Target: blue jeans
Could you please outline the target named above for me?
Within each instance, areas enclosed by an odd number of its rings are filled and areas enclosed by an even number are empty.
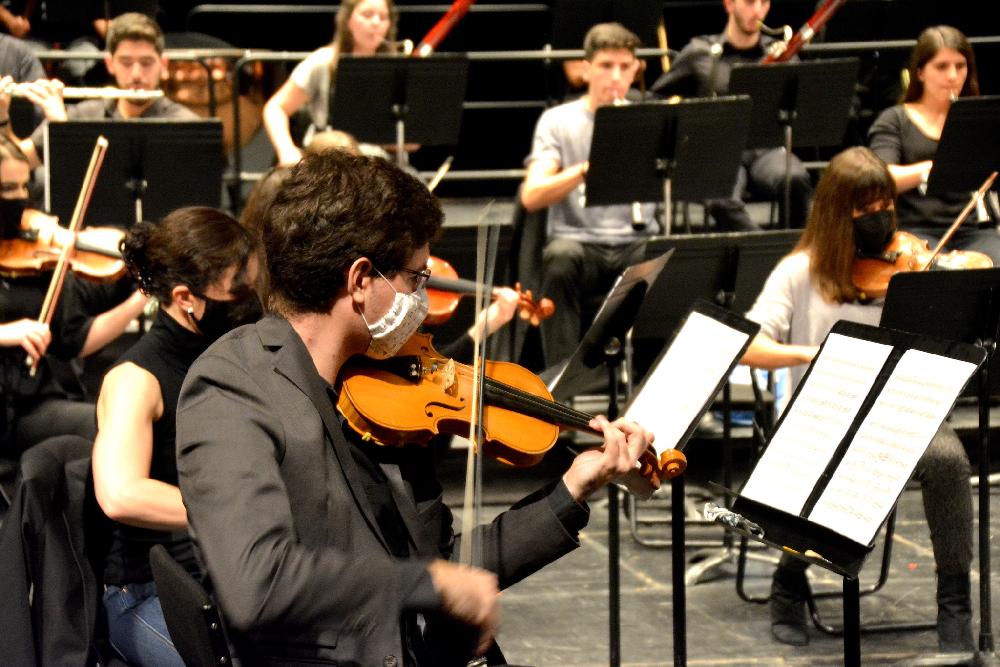
[[[174,647],[168,632],[154,582],[140,584],[129,584],[123,587],[108,585],[103,597],[103,601],[108,624],[111,645],[127,663],[135,667],[184,667],[184,663]]]

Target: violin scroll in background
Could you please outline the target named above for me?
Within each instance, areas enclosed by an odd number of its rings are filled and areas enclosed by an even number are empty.
[[[473,368],[444,357],[433,348],[430,335],[418,333],[392,359],[377,361],[364,357],[355,357],[341,371],[338,408],[352,428],[366,439],[389,446],[411,443],[426,443],[439,432],[467,437],[472,416]],[[541,378],[515,363],[487,361],[485,366],[483,431],[484,435],[483,453],[501,462],[517,466],[534,466],[556,442],[562,427],[593,433],[590,423],[592,416],[554,401]],[[687,465],[683,453],[672,449],[659,454],[650,448],[639,458],[638,478],[626,482],[634,493],[646,498],[665,480],[682,473]]]
[[[444,323],[453,315],[463,296],[476,294],[477,284],[473,281],[460,279],[454,268],[446,260],[431,256],[427,268],[432,273],[427,285],[427,291],[429,302],[429,311],[424,323],[435,325]],[[553,314],[555,310],[554,304],[549,298],[534,299],[531,290],[522,290],[519,283],[512,289],[517,295],[517,306],[518,316],[534,326],[538,326],[540,322]],[[501,288],[493,288],[493,299],[501,298]]]

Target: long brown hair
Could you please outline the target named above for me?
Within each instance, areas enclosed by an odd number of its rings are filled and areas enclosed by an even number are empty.
[[[330,84],[332,88],[336,75],[336,71],[340,56],[345,53],[350,54],[354,49],[353,35],[350,30],[348,23],[354,11],[363,0],[343,0],[340,4],[335,19],[335,29],[333,38],[329,46],[333,49],[333,54],[330,64]],[[388,10],[390,25],[385,39],[379,48],[379,52],[392,53],[396,51],[396,40],[398,20],[398,11],[393,0],[384,0]]]
[[[950,48],[960,53],[967,61],[967,76],[959,96],[978,96],[980,92],[974,53],[970,43],[962,32],[953,27],[945,25],[938,25],[926,29],[919,35],[908,66],[909,84],[901,99],[901,103],[914,102],[922,97],[924,90],[923,82],[919,79],[919,71],[943,49]]]
[[[829,301],[839,303],[855,302],[860,295],[851,280],[851,269],[855,254],[855,245],[853,225],[853,211],[864,209],[873,203],[893,201],[897,194],[895,184],[884,162],[866,147],[852,147],[836,155],[830,162],[818,183],[808,223],[794,251],[806,251],[810,258],[810,279],[818,291]]]

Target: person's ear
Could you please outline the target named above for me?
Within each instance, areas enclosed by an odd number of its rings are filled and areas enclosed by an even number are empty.
[[[104,63],[106,67],[108,74],[114,79],[113,59],[111,54],[105,52],[104,57]]]
[[[188,312],[193,310],[195,296],[187,285],[177,285],[172,288],[171,293],[171,302],[177,305],[183,312]]]
[[[349,294],[355,304],[362,305],[366,298],[367,288],[371,281],[374,267],[369,259],[365,257],[360,257],[353,262],[347,271],[347,277],[346,286]]]

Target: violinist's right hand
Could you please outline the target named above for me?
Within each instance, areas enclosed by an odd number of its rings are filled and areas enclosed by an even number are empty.
[[[442,560],[433,560],[427,567],[432,579],[433,584],[441,599],[443,611],[452,618],[479,631],[479,641],[476,655],[482,655],[486,653],[499,629],[500,623],[500,611],[498,582],[495,574],[478,568],[456,564]]]
[[[51,334],[48,325],[28,318],[25,318],[11,322],[0,324],[0,347],[20,347],[24,349],[32,360],[36,362],[44,355],[51,340]]]

